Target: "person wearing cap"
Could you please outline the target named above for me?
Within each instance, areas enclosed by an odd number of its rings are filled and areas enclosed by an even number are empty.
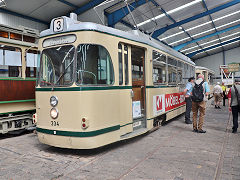
[[[216,109],[220,109],[220,104],[223,92],[223,91],[220,85],[220,82],[217,82],[217,84],[214,88],[213,91],[215,102],[215,107]]]
[[[186,88],[184,90],[185,98],[186,106],[185,119],[185,123],[188,124],[192,124],[192,121],[190,119],[190,115],[192,107],[191,92],[192,94],[193,85],[194,81],[194,77],[192,77],[188,79],[188,83],[186,84]]]
[[[233,120],[233,122],[232,133],[236,133],[238,128],[238,114],[240,111],[240,104],[238,103],[238,99],[237,94],[239,94],[240,96],[240,79],[235,79],[235,84],[234,86],[230,88],[228,95],[228,100],[229,112],[232,112]],[[235,90],[236,87],[237,93]]]

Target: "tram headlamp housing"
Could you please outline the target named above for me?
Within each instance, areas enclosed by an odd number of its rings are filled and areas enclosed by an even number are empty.
[[[58,104],[58,98],[55,96],[51,96],[50,100],[50,104],[53,108],[54,107]]]
[[[50,111],[50,116],[54,119],[56,119],[57,118],[59,113],[57,108],[52,108]]]

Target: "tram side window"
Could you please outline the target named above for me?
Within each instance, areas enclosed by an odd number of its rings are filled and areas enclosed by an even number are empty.
[[[119,85],[122,85],[123,83],[123,65],[122,60],[123,62],[122,57],[122,44],[118,44],[118,50],[119,64]]]
[[[0,45],[0,77],[21,77],[22,64],[21,55],[21,50],[22,49],[13,47],[2,45]]]
[[[168,57],[168,83],[171,84],[176,84],[177,80],[177,60],[174,59],[170,57]]]
[[[143,63],[144,65],[144,53],[145,53],[143,49],[135,47],[132,47],[131,50],[132,69],[132,77],[133,81],[140,81],[145,80],[142,78],[144,78],[143,74],[144,70]]]
[[[178,61],[178,64],[177,73],[178,71],[177,76],[177,83],[181,84],[185,83],[183,81],[183,71],[184,65],[183,67],[184,64],[182,62]]]
[[[152,55],[153,59],[153,84],[167,83],[166,82],[166,56],[163,54],[156,51],[153,51]]]
[[[191,76],[189,77],[194,77],[195,73],[195,67],[193,66],[191,66]]]
[[[77,48],[77,84],[82,85],[110,85],[114,83],[114,72],[111,58],[109,52],[104,47],[100,45],[88,44],[80,44]]]
[[[209,78],[208,76],[209,80],[209,83],[212,84],[213,84],[213,80],[214,76],[212,73],[209,73]]]
[[[128,48],[125,44],[124,47],[124,58],[125,72],[125,85],[128,85],[129,81],[128,68]]]
[[[28,51],[28,53],[26,55],[26,77],[36,77],[38,61],[39,56],[39,52],[37,51],[30,50],[32,51]]]

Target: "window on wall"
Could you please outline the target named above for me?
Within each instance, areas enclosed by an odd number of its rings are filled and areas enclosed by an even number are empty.
[[[13,47],[9,46],[1,45],[0,43],[0,77],[21,77],[21,75],[22,67],[21,69],[22,63],[22,58],[21,60],[22,53],[20,48]]]
[[[171,84],[176,84],[177,82],[177,60],[174,59],[170,57],[168,57],[168,83]]]
[[[122,58],[123,60],[122,55],[122,44],[119,43],[118,46],[118,58],[119,64],[118,62],[119,68],[119,85],[122,85],[123,83],[123,64],[122,60],[123,62]]]
[[[177,83],[181,84],[185,83],[183,81],[183,73],[184,63],[183,63],[179,61],[178,60],[177,74]]]
[[[77,84],[82,85],[110,85],[114,83],[114,71],[111,58],[109,53],[106,48],[100,45],[88,44],[80,44],[77,48],[77,79]]]
[[[153,61],[153,84],[157,84],[166,83],[166,56],[163,54],[156,51],[153,51],[152,55]]]

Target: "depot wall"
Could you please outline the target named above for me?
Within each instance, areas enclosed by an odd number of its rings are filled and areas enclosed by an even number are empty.
[[[48,26],[44,24],[36,22],[26,19],[12,15],[3,13],[0,12],[0,24],[8,25],[9,26],[18,28],[20,26],[28,27],[29,28],[38,30],[39,32],[48,28]]]
[[[224,64],[223,63],[224,56],[223,52],[221,52],[214,55],[202,58],[195,61],[195,62],[197,66],[201,66],[206,67],[215,71],[215,75],[216,77],[220,77],[220,71],[219,66]],[[239,47],[226,51],[225,52],[225,57],[226,65],[230,63],[237,62],[235,63],[240,63],[240,47]],[[240,77],[240,72],[239,72],[235,74],[237,75],[236,76]]]

